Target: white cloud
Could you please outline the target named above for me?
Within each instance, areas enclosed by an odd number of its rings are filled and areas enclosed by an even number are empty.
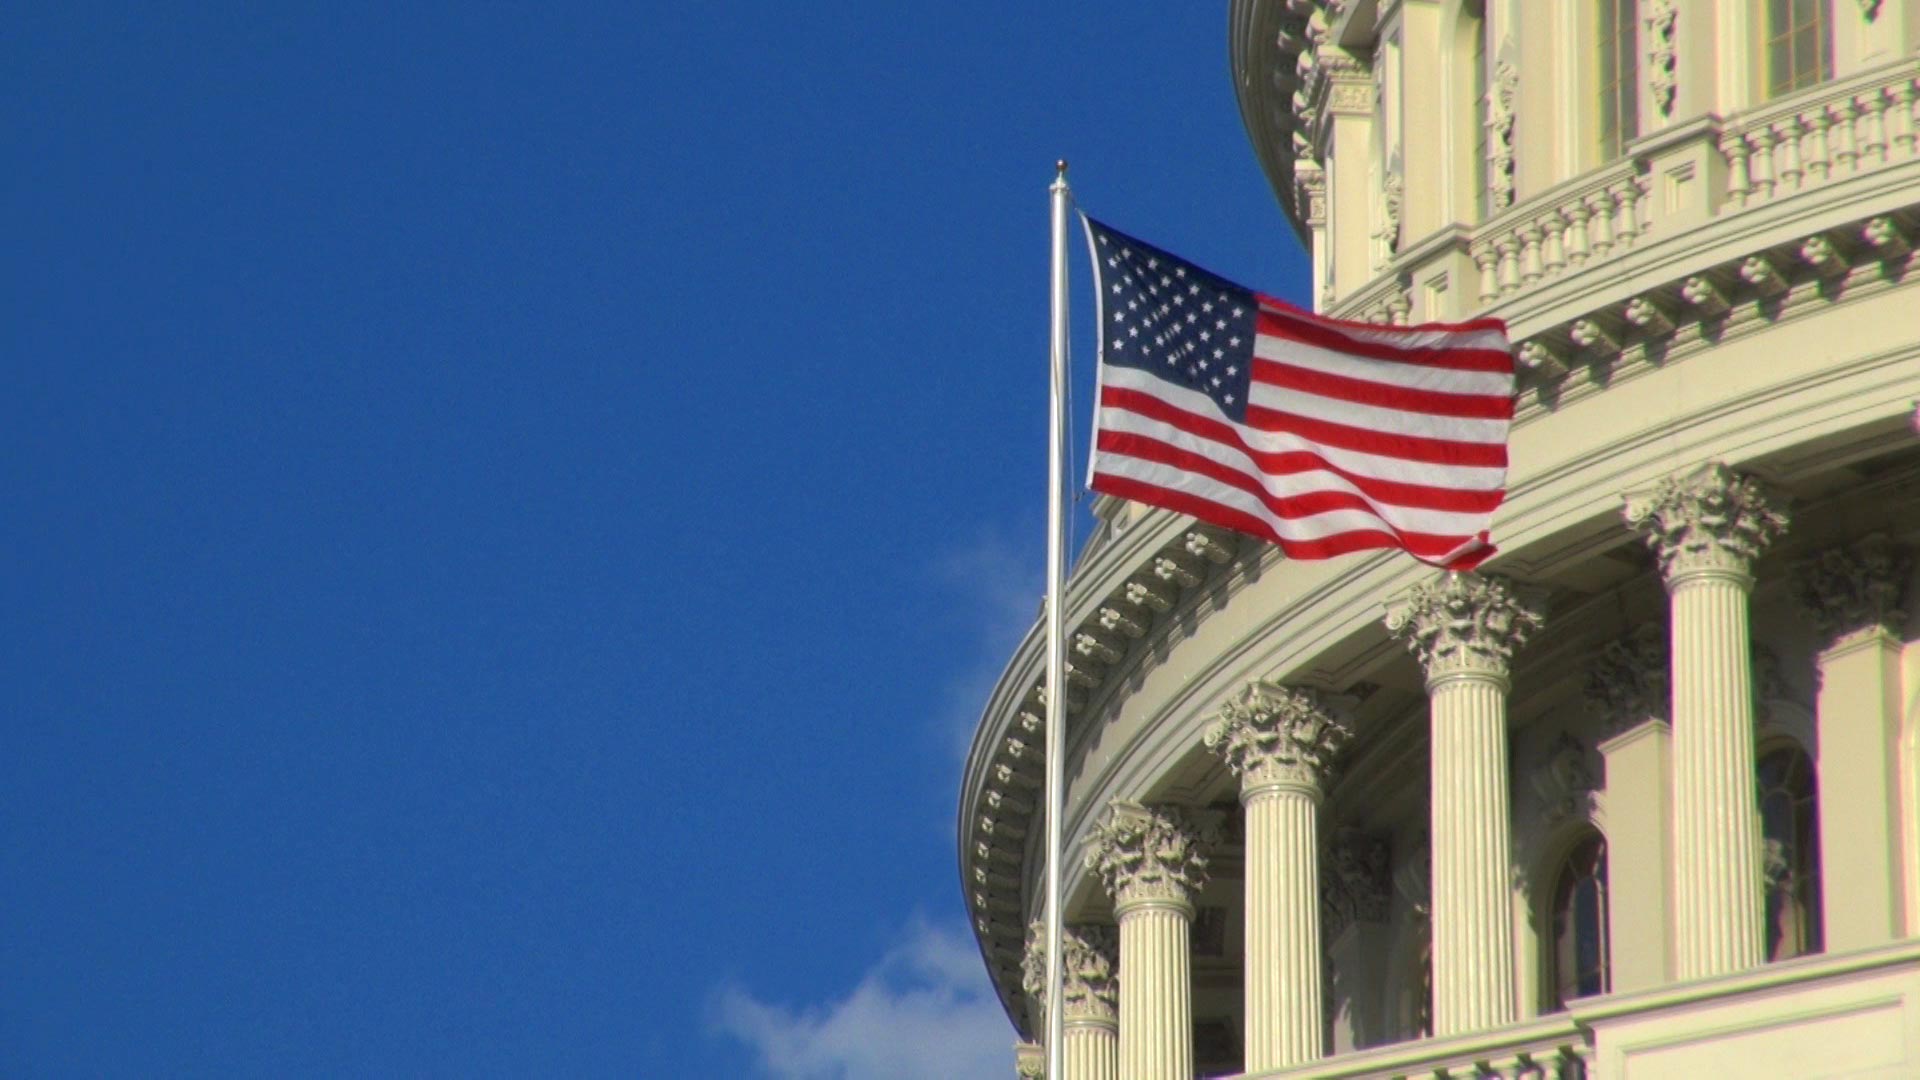
[[[1017,545],[997,531],[983,531],[970,544],[949,551],[934,563],[934,574],[943,590],[956,595],[961,633],[953,648],[955,670],[935,696],[935,719],[946,736],[956,761],[964,756],[992,689],[1020,640],[1039,618],[1044,590],[1044,550],[1040,543]]]
[[[982,1080],[1011,1075],[1014,1032],[992,990],[974,944],[963,928],[942,928],[917,920],[901,943],[882,958],[846,997],[826,1003],[796,1007],[763,1001],[740,987],[725,988],[714,1002],[712,1028],[753,1047],[764,1075],[778,1080]]]

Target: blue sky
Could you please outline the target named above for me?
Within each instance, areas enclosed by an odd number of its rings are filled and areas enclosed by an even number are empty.
[[[1241,132],[1227,73],[1224,5],[733,5],[327,5],[314,15],[269,6],[39,5],[13,11],[0,50],[9,257],[1,261],[4,730],[0,765],[0,1075],[759,1076],[805,1080],[1008,1075],[1010,1036],[966,933],[953,844],[958,764],[987,689],[1037,608],[1044,513],[1046,190],[1054,157],[1071,158],[1077,194],[1101,217],[1231,276],[1301,299],[1307,271]]]

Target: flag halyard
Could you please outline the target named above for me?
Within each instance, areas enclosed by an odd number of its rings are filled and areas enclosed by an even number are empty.
[[[1276,543],[1291,558],[1314,559],[1379,548],[1399,548],[1432,565],[1468,570],[1491,555],[1490,519],[1504,498],[1508,435],[1513,413],[1514,367],[1504,322],[1493,319],[1403,327],[1327,320],[1247,288],[1084,216],[1098,292],[1100,362],[1089,486],[1095,491],[1159,506]]]

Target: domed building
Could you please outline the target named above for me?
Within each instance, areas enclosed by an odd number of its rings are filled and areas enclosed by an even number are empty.
[[[1231,0],[1230,69],[1253,148],[1314,267],[1315,308],[1337,318],[1398,325],[1496,316],[1508,322],[1521,369],[1507,497],[1494,522],[1499,554],[1473,574],[1442,574],[1397,552],[1292,562],[1270,545],[1129,502],[1096,498],[1097,527],[1069,578],[1064,884],[1067,1078],[1920,1076],[1920,593],[1910,552],[1920,540],[1920,265],[1920,0]],[[960,791],[959,866],[981,952],[1020,1039],[1045,1031],[1030,926],[1043,915],[1043,627],[1013,655],[983,712]]]

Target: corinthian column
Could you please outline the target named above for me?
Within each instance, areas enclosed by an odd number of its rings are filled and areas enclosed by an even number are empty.
[[[1323,1055],[1322,968],[1319,915],[1318,816],[1331,760],[1351,734],[1313,691],[1254,681],[1223,708],[1203,739],[1241,779],[1241,799],[1245,812],[1245,1070],[1251,1072],[1311,1062]]]
[[[1762,861],[1757,819],[1748,599],[1753,583],[1750,564],[1785,527],[1787,518],[1772,507],[1754,482],[1717,463],[1662,482],[1648,495],[1627,500],[1625,520],[1643,532],[1659,560],[1670,598],[1675,931],[1676,977],[1685,981],[1733,972],[1757,965],[1763,959]]]
[[[1194,911],[1192,896],[1204,884],[1207,864],[1198,836],[1178,811],[1115,800],[1105,821],[1095,826],[1085,865],[1099,874],[1113,900],[1119,924],[1120,981],[1119,1006],[1119,1080],[1192,1080],[1194,1071],[1189,930]]]
[[[1096,925],[1062,927],[1063,1023],[1063,1066],[1066,1080],[1115,1080],[1118,1076],[1118,986],[1115,973],[1116,935],[1112,927]],[[1022,988],[1045,1009],[1045,924],[1037,920],[1030,926]]]
[[[1434,1034],[1440,1036],[1495,1027],[1515,1019],[1510,867],[1511,853],[1506,706],[1512,652],[1542,620],[1537,612],[1522,604],[1504,578],[1449,573],[1439,581],[1415,588],[1404,605],[1389,612],[1388,627],[1405,640],[1425,668],[1430,704],[1430,810]]]

